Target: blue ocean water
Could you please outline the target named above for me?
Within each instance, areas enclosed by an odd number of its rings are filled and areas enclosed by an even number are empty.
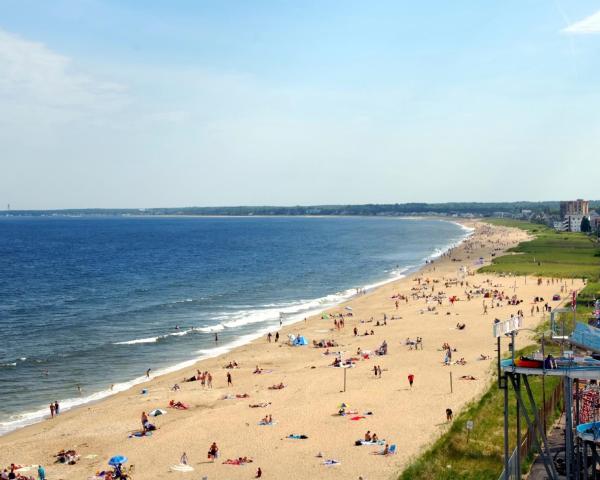
[[[388,218],[331,218],[275,217],[271,218],[43,217],[1,217],[0,228],[0,434],[41,418],[49,401],[60,400],[65,409],[121,391],[143,381],[147,367],[156,373],[177,369],[201,357],[215,355],[279,326],[280,313],[286,324],[349,298],[357,287],[370,286],[396,278],[465,237],[466,230],[455,223],[437,220],[415,220]]]

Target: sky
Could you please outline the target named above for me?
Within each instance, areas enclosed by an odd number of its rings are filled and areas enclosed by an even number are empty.
[[[455,1],[315,1],[53,0],[0,0],[0,208],[27,209],[388,203],[418,202],[552,200],[576,198],[600,199],[600,1],[558,0]]]

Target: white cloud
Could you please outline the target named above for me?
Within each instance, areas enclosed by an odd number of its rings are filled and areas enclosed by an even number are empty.
[[[599,11],[581,20],[570,25],[562,30],[563,33],[572,34],[600,34],[600,11]]]
[[[113,111],[121,106],[127,101],[126,90],[122,85],[97,79],[79,70],[70,59],[51,50],[43,44],[24,39],[0,29],[0,119],[6,120],[8,116],[26,118],[30,121],[35,120],[59,121],[71,119],[75,116]]]

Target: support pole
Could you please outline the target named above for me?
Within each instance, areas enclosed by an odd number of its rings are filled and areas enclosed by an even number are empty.
[[[453,382],[452,373],[450,370],[449,374],[450,386],[450,393],[453,393]]]
[[[551,457],[542,446],[538,440],[536,432],[536,428],[540,430],[531,420],[528,413],[520,393],[516,388],[515,381],[512,375],[508,375],[515,390],[515,394],[517,401],[521,406],[522,411],[527,424],[533,435],[532,441],[538,450],[543,461],[545,469],[549,479],[555,480],[558,479],[558,475],[553,465]],[[526,376],[524,378],[524,382],[529,394],[530,390],[528,387],[528,382]],[[538,415],[535,411],[535,401],[531,405],[531,406],[535,414]]]
[[[581,463],[580,448],[581,444],[581,440],[577,435],[575,438],[575,479],[580,480]],[[580,418],[579,379],[575,379],[575,388],[576,386],[575,395],[575,425],[580,425]]]
[[[534,414],[534,419],[535,421],[542,440],[542,444],[546,455],[550,461],[552,472],[557,476],[553,478],[558,478],[558,474],[554,466],[552,459],[547,437],[542,426],[530,385],[528,379],[528,378],[525,374],[523,378],[528,398]],[[533,433],[535,438],[535,430]],[[526,416],[526,411],[524,413]]]
[[[569,377],[565,377],[564,391],[565,401],[565,455],[566,477],[570,479],[573,465],[573,432],[572,409],[572,381]]]
[[[503,388],[504,392],[504,471],[505,473],[504,480],[510,480],[509,463],[509,432],[508,397],[508,386],[506,380],[510,374],[505,374],[504,379],[505,379]]]
[[[588,472],[587,453],[587,442],[583,440],[582,444],[583,456],[583,479],[585,480],[589,480]]]
[[[520,478],[521,466],[521,411],[521,407],[517,401],[516,410],[516,432],[517,446],[515,451],[516,453],[516,468],[517,478]],[[516,390],[520,396],[521,384],[521,375],[517,374],[515,377]]]
[[[596,447],[597,446],[593,443],[590,444],[592,451],[592,457],[593,461],[592,472],[592,476],[593,480],[597,480],[597,476],[598,456]]]

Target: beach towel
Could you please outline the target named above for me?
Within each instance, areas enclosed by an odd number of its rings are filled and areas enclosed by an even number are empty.
[[[393,444],[389,446],[387,455],[392,455],[396,453],[397,446],[394,444]],[[379,455],[384,455],[384,451],[382,450],[383,451],[372,452],[372,454]]]
[[[152,433],[151,431],[143,432],[139,431],[137,432],[132,433],[127,437],[130,438],[139,438],[152,435]]]
[[[308,436],[307,436],[303,434],[299,435],[295,434],[291,434],[287,436],[287,438],[294,439],[308,439]]]
[[[356,446],[367,445],[385,445],[385,440],[380,440],[373,442],[374,441],[357,440],[355,443]]]
[[[354,420],[355,421],[366,418],[365,416],[353,416],[355,417],[351,417],[350,420]]]
[[[342,462],[332,459],[328,459],[323,462],[323,465],[330,466],[340,465],[341,463]]]
[[[180,464],[176,465],[172,465],[170,468],[171,470],[179,472],[190,472],[194,471],[194,468],[188,465]]]
[[[274,421],[272,422],[266,422],[260,421],[262,422],[258,422],[258,425],[265,426],[271,426],[276,424],[278,423]]]

